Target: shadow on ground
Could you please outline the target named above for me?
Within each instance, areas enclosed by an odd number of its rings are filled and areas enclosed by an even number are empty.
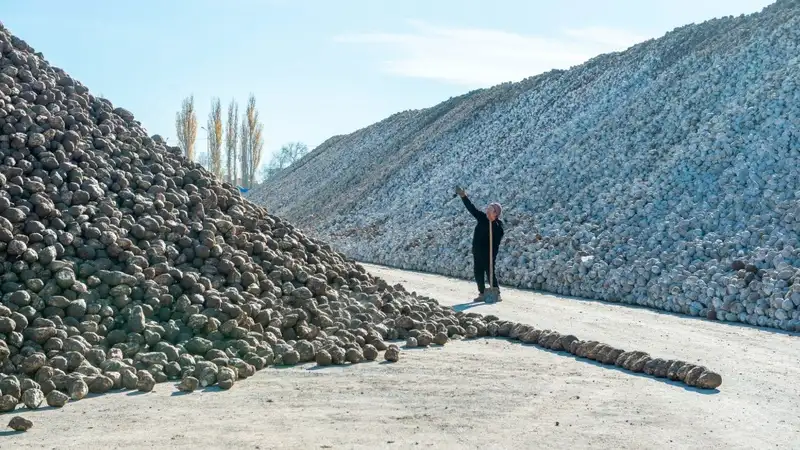
[[[457,312],[463,312],[472,308],[474,308],[478,306],[486,305],[486,303],[482,302],[468,302],[470,303],[466,303],[455,305],[454,304],[451,308]]]
[[[0,431],[0,437],[10,436],[25,433],[22,431],[7,430],[5,431]]]

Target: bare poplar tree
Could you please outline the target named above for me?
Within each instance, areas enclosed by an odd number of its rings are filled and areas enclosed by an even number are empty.
[[[259,113],[256,107],[256,100],[254,95],[250,94],[247,105],[241,125],[242,131],[242,139],[241,146],[242,152],[241,159],[243,183],[246,187],[250,187],[254,184],[256,170],[260,163],[263,150],[264,141],[263,132],[263,125],[259,120]]]
[[[248,166],[250,173],[249,171],[248,179],[251,185],[255,183],[256,171],[259,166],[262,157],[264,144],[263,125],[261,122],[256,122],[255,129],[251,137],[251,143],[250,162]]]
[[[183,100],[181,110],[176,115],[176,132],[180,147],[183,149],[185,156],[188,160],[194,161],[194,150],[197,134],[197,120],[194,108],[194,101],[193,94]]]
[[[221,178],[223,174],[222,160],[223,128],[221,103],[218,97],[212,100],[211,110],[209,114],[207,125],[208,146],[210,169],[216,177]]]
[[[242,179],[242,184],[244,187],[248,187],[248,182],[247,175],[249,174],[248,165],[249,158],[248,156],[250,144],[250,133],[251,131],[248,125],[247,114],[245,113],[241,123],[240,154],[239,164],[241,165]]]
[[[238,105],[235,100],[231,100],[228,108],[227,121],[225,132],[226,173],[226,178],[228,182],[236,184],[238,163],[237,153],[239,136],[238,113]]]

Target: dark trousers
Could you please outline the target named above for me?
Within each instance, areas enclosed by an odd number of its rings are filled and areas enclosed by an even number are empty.
[[[482,294],[485,292],[485,279],[488,279],[489,273],[489,253],[475,252],[473,253],[474,263],[474,272],[475,280],[478,286],[479,293]],[[493,254],[493,275],[491,283],[494,288],[499,288],[499,284],[497,280],[496,267],[496,254]]]

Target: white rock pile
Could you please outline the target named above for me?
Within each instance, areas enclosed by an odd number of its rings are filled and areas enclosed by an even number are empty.
[[[470,238],[472,219],[452,193],[456,183],[466,187],[479,207],[493,200],[503,203],[507,229],[497,268],[501,283],[564,294],[644,306],[672,312],[787,330],[800,330],[800,188],[800,0],[780,0],[758,14],[718,19],[683,27],[619,53],[601,55],[580,66],[473,92],[425,110],[403,112],[355,133],[330,139],[285,173],[249,196],[356,259],[397,267],[471,278]]]

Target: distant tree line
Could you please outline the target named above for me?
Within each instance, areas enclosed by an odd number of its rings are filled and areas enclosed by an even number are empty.
[[[260,121],[255,96],[250,94],[246,108],[240,116],[238,102],[234,99],[228,104],[226,121],[223,121],[222,106],[219,98],[213,98],[206,125],[199,127],[207,133],[207,147],[205,152],[196,152],[198,126],[193,95],[184,99],[175,121],[178,144],[187,159],[198,162],[219,178],[239,186],[250,188],[258,182],[272,177],[298,160],[308,152],[308,146],[299,142],[294,142],[284,145],[259,172],[257,178],[257,171],[261,163],[264,144],[263,125]]]
[[[268,164],[264,166],[261,172],[261,181],[265,181],[273,177],[293,164],[307,154],[309,150],[307,146],[300,142],[292,142],[282,146],[282,148],[276,153],[273,156]]]

